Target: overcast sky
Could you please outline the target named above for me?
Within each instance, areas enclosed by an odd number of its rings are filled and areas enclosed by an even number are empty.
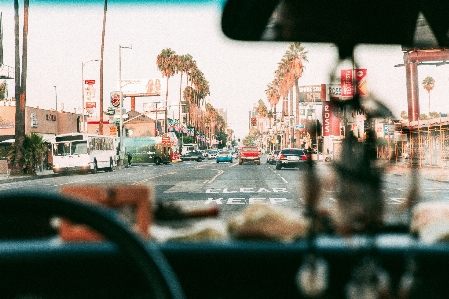
[[[118,90],[119,70],[119,47],[132,45],[132,49],[122,49],[122,79],[162,78],[156,66],[156,56],[165,48],[170,48],[180,55],[191,54],[210,85],[210,101],[214,107],[228,109],[228,122],[238,137],[244,137],[248,131],[248,112],[259,99],[266,101],[265,89],[272,80],[278,63],[288,48],[289,43],[245,43],[232,41],[223,36],[220,27],[220,4],[212,2],[188,8],[185,4],[181,7],[167,6],[162,7],[130,4],[120,6],[117,1],[109,0],[104,63],[104,87],[105,107],[109,106],[109,93]],[[63,103],[65,111],[73,111],[82,106],[82,63],[95,59],[100,59],[101,36],[103,16],[103,1],[85,4],[58,5],[54,0],[50,5],[30,0],[29,16],[27,105],[47,109],[55,107],[57,97],[59,109]],[[403,62],[400,47],[377,47],[376,53],[368,55],[369,59],[363,59],[359,50],[355,55],[361,68],[368,69],[367,79],[369,91],[384,99],[396,115],[407,108],[405,81],[405,68],[393,66]],[[336,49],[329,44],[317,45],[303,43],[309,59],[299,85],[310,85],[328,83],[328,77],[336,58]],[[448,66],[436,67],[419,66],[419,85],[426,76],[432,76],[436,82],[434,90],[431,95],[431,110],[448,113],[449,109],[448,97],[449,81]],[[3,16],[4,64],[14,66],[14,14],[12,1],[1,1],[0,6]],[[84,68],[84,79],[96,80],[98,102],[99,62],[88,62]],[[179,102],[179,75],[169,78],[169,102]],[[427,93],[420,85],[421,113],[428,113]],[[141,110],[144,102],[165,101],[165,95],[158,98],[138,99],[136,110]],[[8,80],[10,95],[14,94],[13,80]],[[165,77],[162,81],[165,86]]]

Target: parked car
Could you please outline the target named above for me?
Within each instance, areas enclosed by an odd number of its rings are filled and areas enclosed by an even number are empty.
[[[191,151],[186,153],[180,156],[182,161],[187,161],[191,160],[195,161],[200,162],[204,160],[203,154],[199,151]]]
[[[283,167],[288,168],[293,168],[298,167],[305,166],[308,159],[306,152],[304,150],[297,148],[286,148],[281,150],[278,156],[276,163],[276,169],[279,170]]]
[[[232,163],[233,162],[233,158],[231,152],[227,151],[223,151],[217,154],[216,161],[217,163],[222,162],[228,162]]]

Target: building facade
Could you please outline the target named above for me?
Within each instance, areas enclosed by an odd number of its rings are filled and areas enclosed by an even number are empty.
[[[39,107],[25,107],[25,134],[28,135],[32,132],[37,134],[43,137],[43,139],[49,141],[54,136],[58,134],[75,132],[79,132],[81,115],[74,113],[61,111],[40,109]],[[16,111],[15,102],[10,102],[0,101],[0,141],[3,141],[15,138],[15,115]]]

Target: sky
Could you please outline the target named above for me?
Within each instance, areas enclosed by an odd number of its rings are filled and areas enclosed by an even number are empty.
[[[119,46],[127,47],[132,45],[132,49],[121,48],[121,68],[123,81],[147,78],[163,78],[156,67],[156,57],[164,48],[172,48],[178,55],[191,54],[210,85],[210,95],[207,99],[214,107],[227,109],[228,125],[234,130],[236,138],[243,138],[248,132],[248,111],[261,99],[267,103],[265,91],[274,78],[274,73],[289,44],[276,42],[242,42],[230,40],[223,35],[220,27],[221,3],[213,1],[189,6],[185,4],[176,6],[137,5],[131,1],[121,5],[117,0],[109,0],[106,31],[104,65],[104,90],[105,108],[109,106],[109,93],[118,90],[119,74]],[[100,59],[101,37],[103,17],[103,1],[91,0],[86,3],[80,1],[69,4],[65,2],[30,0],[28,50],[27,105],[47,109],[64,106],[65,111],[73,111],[82,107],[82,78],[96,80],[97,108],[99,91],[99,63],[91,60]],[[384,101],[397,117],[401,110],[407,110],[405,79],[405,68],[393,66],[403,62],[403,55],[399,46],[377,47],[374,52],[366,46],[354,53],[359,67],[367,69],[368,90]],[[329,74],[337,60],[337,49],[330,44],[319,44],[302,43],[308,53],[303,75],[299,80],[299,85],[315,85],[329,82]],[[419,66],[419,84],[427,76],[432,76],[436,83],[431,95],[431,111],[449,113],[449,66]],[[12,1],[1,1],[0,6],[3,22],[4,65],[14,66],[14,14]],[[169,102],[174,104],[179,101],[180,75],[169,78]],[[165,101],[165,95],[136,100],[136,110],[142,110],[144,102]],[[428,93],[420,86],[421,113],[428,113]],[[14,90],[14,81],[9,79],[8,84],[11,97]],[[20,28],[24,24],[20,10]],[[130,109],[129,101],[125,101],[124,107]],[[336,68],[351,68],[344,64]],[[82,64],[85,72],[82,77]]]

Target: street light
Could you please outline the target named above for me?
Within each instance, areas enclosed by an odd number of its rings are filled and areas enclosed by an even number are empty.
[[[86,131],[85,124],[85,118],[84,120],[85,110],[84,93],[84,84],[85,86],[84,77],[84,66],[90,62],[95,61],[100,61],[97,59],[93,60],[90,60],[86,62],[82,62],[82,132],[84,132]]]
[[[132,45],[128,46],[123,46],[119,45],[119,83],[120,103],[120,126],[119,130],[120,134],[120,160],[122,164],[123,162],[124,157],[123,146],[123,114],[122,112],[123,108],[123,104],[122,83],[121,62],[121,49],[123,48],[132,49]]]
[[[55,102],[56,106],[55,109],[57,112],[57,91],[56,87],[58,86],[54,86],[55,91],[55,95],[56,103]]]

